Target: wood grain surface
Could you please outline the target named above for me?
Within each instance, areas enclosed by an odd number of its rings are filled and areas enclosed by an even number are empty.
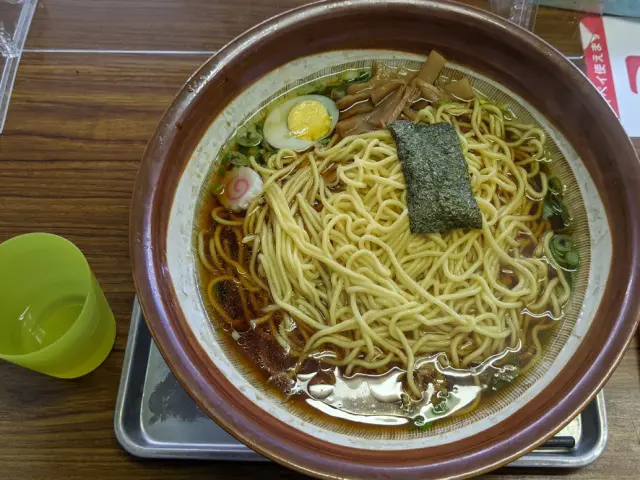
[[[310,2],[303,0],[140,0],[133,1],[116,0],[40,0],[25,48],[35,50],[47,49],[132,50],[144,50],[215,51],[245,30],[270,17],[284,11]],[[539,36],[552,43],[567,55],[573,56],[581,53],[578,26],[580,15],[570,11],[546,8],[540,10],[534,30]],[[480,8],[489,9],[489,0],[466,0],[462,2]]]
[[[128,213],[139,160],[160,116],[186,78],[207,58],[197,51],[213,51],[254,23],[304,1],[139,0],[134,2],[110,0],[41,0],[18,75],[4,132],[0,137],[0,241],[28,231],[47,231],[66,236],[83,250],[115,313],[118,326],[115,348],[102,367],[84,378],[71,381],[53,379],[4,363],[0,363],[0,478],[23,480],[44,479],[247,479],[261,477],[291,479],[303,477],[274,464],[145,461],[131,457],[120,448],[113,433],[113,414],[134,294],[128,250]],[[572,472],[504,470],[483,477],[489,479],[519,478],[530,479],[559,475],[592,480],[637,478],[640,441],[640,350],[636,338],[605,390],[610,431],[607,452],[592,466]],[[535,30],[568,54],[578,54],[577,15],[568,12],[543,10]],[[89,50],[180,50],[183,54],[97,53]],[[71,53],[59,50],[87,50]]]

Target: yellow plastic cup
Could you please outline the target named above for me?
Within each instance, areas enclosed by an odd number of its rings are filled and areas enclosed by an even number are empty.
[[[82,252],[71,242],[59,236],[45,233],[30,233],[10,239],[0,244],[0,358],[21,366],[58,378],[75,378],[93,371],[105,360],[112,348],[115,340],[115,320],[107,301]]]

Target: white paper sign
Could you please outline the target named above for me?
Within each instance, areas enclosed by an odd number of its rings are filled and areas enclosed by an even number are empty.
[[[581,21],[580,29],[588,76],[614,110],[619,117],[622,124],[630,137],[640,137],[640,20],[626,18],[603,16],[587,16]]]

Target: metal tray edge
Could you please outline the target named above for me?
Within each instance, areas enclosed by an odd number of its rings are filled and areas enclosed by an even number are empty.
[[[214,452],[195,445],[187,447],[177,447],[162,449],[155,447],[146,447],[135,440],[125,426],[125,406],[130,388],[131,378],[129,374],[132,367],[135,347],[140,342],[140,327],[144,321],[137,296],[134,300],[128,339],[124,359],[114,415],[114,429],[116,438],[125,451],[134,456],[142,458],[169,459],[188,459],[236,461],[246,461],[257,462],[269,460],[250,449],[243,444],[227,446],[219,451]],[[595,397],[595,404],[599,418],[599,435],[595,444],[586,452],[573,456],[541,451],[530,452],[502,468],[510,469],[527,468],[579,468],[588,466],[597,460],[605,450],[608,438],[608,424],[603,390]]]
[[[137,297],[134,297],[133,308],[125,353],[114,414],[114,431],[117,440],[124,449],[133,456],[150,458],[154,456],[148,454],[148,450],[134,441],[126,430],[124,418],[125,406],[125,402],[131,379],[128,373],[131,368],[135,345],[138,341],[139,332],[139,328],[141,320],[141,309]]]
[[[591,465],[604,453],[608,439],[608,425],[606,415],[606,409],[604,395],[603,391],[600,391],[595,398],[596,407],[598,412],[600,432],[596,442],[590,449],[582,454],[571,456],[567,455],[563,456],[556,454],[537,451],[533,451],[528,453],[505,466],[505,468],[558,468],[573,469],[582,468]]]

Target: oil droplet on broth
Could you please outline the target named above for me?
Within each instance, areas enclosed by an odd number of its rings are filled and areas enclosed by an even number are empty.
[[[408,423],[408,419],[399,406],[402,390],[401,378],[406,374],[397,367],[382,375],[356,374],[350,377],[345,377],[338,367],[332,372],[335,379],[333,385],[323,384],[310,384],[317,373],[298,375],[294,391],[308,395],[307,403],[312,406],[332,416],[361,423],[377,425],[402,425]]]
[[[317,373],[311,373],[298,375],[292,393],[300,393],[306,395],[308,404],[329,415],[351,421],[373,425],[406,425],[419,416],[424,417],[426,423],[453,415],[473,403],[488,387],[479,380],[485,371],[491,373],[501,369],[494,365],[511,352],[519,351],[519,347],[515,349],[507,349],[503,352],[488,359],[482,364],[471,369],[456,369],[446,365],[444,353],[418,360],[415,365],[416,370],[430,369],[437,374],[426,383],[422,398],[403,403],[403,395],[407,395],[403,381],[407,371],[395,367],[381,375],[363,374],[359,373],[349,377],[344,376],[338,367],[333,370],[334,384],[312,383]],[[446,403],[446,409],[434,407],[433,398],[439,398]],[[442,385],[436,386],[436,376],[446,381],[448,389],[442,390]]]
[[[334,388],[332,385],[322,384],[315,384],[317,385],[312,385],[308,387],[308,391],[310,396],[314,398],[314,399],[323,400],[330,396],[333,392]]]
[[[404,376],[405,372],[396,367],[389,372],[396,370],[395,374],[388,375],[383,376],[379,381],[368,381],[369,390],[373,398],[379,402],[384,403],[391,403],[401,401],[401,396],[403,392],[403,387],[400,378]]]

